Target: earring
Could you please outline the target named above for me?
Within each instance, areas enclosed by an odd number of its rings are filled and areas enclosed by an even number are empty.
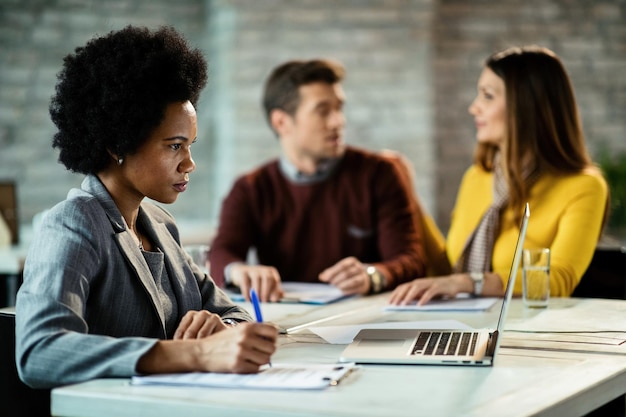
[[[121,166],[122,165],[124,160],[123,158],[119,158],[117,161],[117,164]]]

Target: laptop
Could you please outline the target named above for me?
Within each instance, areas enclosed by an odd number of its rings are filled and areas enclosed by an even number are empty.
[[[499,347],[504,322],[511,300],[516,276],[520,261],[530,214],[528,202],[525,207],[501,309],[496,329],[465,329],[461,330],[447,329],[430,329],[426,330],[408,329],[362,329],[355,337],[352,343],[347,346],[340,358],[340,362],[348,362],[382,364],[451,365],[478,366],[491,366]]]

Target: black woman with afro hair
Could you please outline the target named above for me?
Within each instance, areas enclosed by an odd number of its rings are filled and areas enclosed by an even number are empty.
[[[27,254],[21,286],[16,301],[16,360],[20,378],[32,388],[50,388],[97,378],[191,371],[253,373],[269,361],[276,348],[277,330],[271,325],[255,323],[245,310],[232,303],[227,295],[195,264],[182,247],[174,219],[165,209],[143,199],[172,204],[187,187],[190,173],[196,168],[190,150],[197,137],[196,105],[207,80],[207,65],[202,53],[193,47],[171,26],[155,30],[131,26],[94,38],[65,58],[50,108],[51,117],[58,129],[52,145],[60,151],[59,160],[69,170],[86,175],[79,189],[74,189],[44,216]]]

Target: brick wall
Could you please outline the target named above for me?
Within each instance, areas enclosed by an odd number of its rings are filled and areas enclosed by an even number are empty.
[[[418,172],[418,192],[445,232],[460,177],[470,163],[474,140],[473,124],[467,112],[484,59],[495,50],[515,44],[540,43],[558,52],[572,76],[591,152],[595,154],[602,148],[626,151],[626,4],[621,0],[484,1],[476,0],[212,0],[110,0],[105,2],[72,0],[1,0],[0,13],[0,177],[17,179],[21,221],[28,223],[34,214],[63,199],[69,187],[79,184],[81,177],[64,171],[50,145],[54,128],[46,112],[63,56],[95,35],[130,24],[152,25],[172,24],[206,53],[209,60],[209,84],[199,104],[199,142],[193,147],[197,167],[188,190],[175,204],[167,207],[179,219],[214,226],[221,201],[235,176],[278,154],[278,144],[264,121],[260,106],[261,85],[272,67],[293,58],[330,57],[341,61],[347,66],[347,141],[374,149],[391,148],[404,152],[414,163]]]

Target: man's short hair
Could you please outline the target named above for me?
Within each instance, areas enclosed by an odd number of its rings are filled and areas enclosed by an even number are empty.
[[[265,84],[263,100],[263,104],[267,120],[271,128],[270,114],[275,109],[281,109],[293,117],[299,104],[299,87],[305,85],[317,82],[323,82],[331,85],[342,81],[345,75],[345,68],[340,64],[333,61],[321,59],[302,61],[295,60],[287,62],[275,68],[268,78]]]

